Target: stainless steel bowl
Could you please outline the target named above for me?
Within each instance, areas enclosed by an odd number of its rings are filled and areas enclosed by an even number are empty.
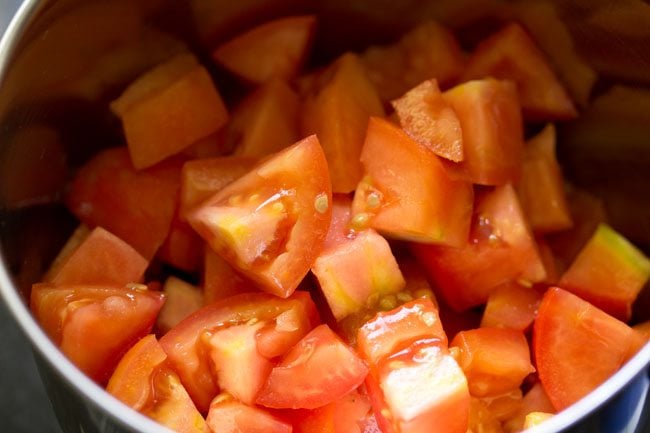
[[[326,60],[347,47],[361,49],[369,43],[390,41],[414,23],[431,16],[461,31],[470,40],[490,29],[494,22],[511,18],[513,8],[521,7],[521,1],[490,0],[436,1],[432,2],[376,0],[372,1],[228,0],[84,0],[25,0],[0,43],[0,168],[0,221],[0,244],[4,264],[0,268],[0,294],[34,348],[35,358],[58,419],[65,432],[161,432],[167,430],[114,399],[74,367],[49,340],[30,314],[25,296],[74,226],[71,218],[56,199],[63,187],[42,172],[24,173],[12,169],[17,133],[33,127],[46,127],[61,135],[67,159],[51,163],[67,169],[76,167],[100,148],[120,143],[119,125],[107,110],[107,105],[133,77],[186,46],[205,58],[205,48],[256,22],[292,13],[318,12],[321,20],[316,50]],[[573,181],[613,200],[613,224],[646,249],[650,244],[650,200],[647,195],[650,177],[650,112],[641,112],[632,121],[634,134],[630,135],[629,119],[613,117],[595,138],[584,132],[593,130],[579,122],[561,129],[564,141],[560,153]],[[564,21],[582,55],[600,74],[595,93],[617,82],[640,86],[639,107],[648,107],[644,88],[650,86],[650,22],[650,5],[639,0],[611,1],[549,1]],[[531,431],[540,432],[638,432],[650,430],[648,403],[650,345],[646,345],[627,365],[583,400]],[[646,289],[635,309],[638,320],[650,318],[650,297]],[[43,193],[30,202],[15,200],[20,197],[27,184]],[[614,142],[620,131],[625,131],[625,151]],[[43,148],[33,147],[33,160],[43,157]]]

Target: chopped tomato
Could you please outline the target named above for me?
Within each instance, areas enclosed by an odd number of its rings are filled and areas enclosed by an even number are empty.
[[[361,158],[365,171],[365,177],[357,187],[353,204],[353,224],[370,227],[390,237],[428,243],[461,246],[467,239],[471,217],[473,193],[470,183],[450,179],[437,156],[411,138],[401,129],[385,120],[374,117],[370,119]]]
[[[272,415],[263,409],[247,405],[227,397],[223,398],[219,396],[211,403],[207,418],[207,422],[213,432],[226,433],[292,433],[292,426],[288,423]]]
[[[289,297],[307,273],[321,250],[330,223],[332,197],[326,161],[316,136],[310,136],[266,160],[251,171],[215,194],[188,216],[189,221],[210,246],[233,266],[256,283],[264,290],[282,297]]]
[[[371,407],[368,398],[364,395],[355,390],[339,399],[322,407],[312,410],[301,410],[292,416],[293,419],[294,433],[370,433],[361,429],[360,424],[368,414]]]
[[[346,194],[333,194],[332,212],[332,216],[330,225],[323,247],[324,252],[332,248],[334,248],[346,242],[355,236],[355,232],[352,227],[352,200],[350,196]]]
[[[299,117],[301,104],[298,96],[284,80],[278,79],[273,79],[264,83],[237,106],[232,114],[232,118],[225,131],[226,148],[234,149],[234,155],[258,158],[264,157],[281,150],[299,140]]]
[[[645,255],[622,236],[605,224],[601,224],[593,235],[558,282],[559,286],[575,294],[611,315],[625,321],[631,318],[632,304],[643,287],[650,277],[650,260]]]
[[[469,432],[492,433],[502,433],[503,431],[499,421],[490,410],[486,404],[478,398],[472,397],[470,401],[469,420]]]
[[[449,346],[459,348],[458,362],[467,379],[470,392],[473,396],[480,397],[501,394],[519,388],[526,376],[535,371],[531,363],[529,346],[523,332],[511,329],[499,328],[479,328],[473,330],[463,331],[456,335]]]
[[[434,78],[444,87],[448,86],[456,81],[462,73],[465,61],[459,45],[453,34],[439,24],[433,21],[425,21],[402,36],[399,41],[391,45],[370,47],[361,55],[370,79],[377,89],[383,102],[389,102],[401,96],[408,90],[426,80]]]
[[[210,338],[221,329],[227,329],[232,326],[243,325],[252,321],[274,323],[272,330],[282,338],[277,338],[272,341],[283,346],[273,348],[274,353],[283,354],[304,336],[319,321],[315,305],[306,292],[296,292],[293,296],[287,299],[283,299],[264,293],[251,293],[238,295],[209,304],[181,322],[161,338],[160,343],[167,354],[171,363],[199,410],[203,412],[207,411],[211,401],[218,393],[218,382],[209,358]],[[278,321],[281,315],[288,311],[293,311],[296,318],[293,322],[294,326],[284,328]]]
[[[52,340],[73,363],[88,376],[103,385],[109,378],[122,355],[137,341],[150,332],[164,300],[163,294],[143,289],[139,286],[135,288],[113,288],[105,286],[72,286],[60,287],[47,284],[37,284],[32,287],[31,308],[37,320]]]
[[[236,157],[230,156],[191,160],[186,162],[183,166],[181,173],[180,206],[180,215],[184,220],[190,212],[197,206],[232,182],[245,174],[252,169],[257,161],[257,159],[248,157]]]
[[[502,394],[491,396],[482,397],[480,400],[485,404],[495,418],[501,422],[504,422],[516,415],[523,405],[523,395],[520,388],[516,388],[508,392]]]
[[[506,328],[524,331],[533,323],[541,300],[541,294],[533,288],[522,285],[516,282],[507,282],[495,288],[489,296],[484,310],[481,322],[481,327],[491,327]]]
[[[470,307],[485,303],[493,290],[499,285],[512,280],[520,280],[530,282],[542,281],[546,275],[534,240],[519,204],[514,188],[510,184],[485,191],[477,197],[470,239],[460,248],[441,247],[414,243],[412,249],[425,270],[435,282],[446,302],[457,311],[462,311]]]
[[[414,140],[430,149],[437,155],[455,162],[462,161],[464,157],[462,135],[460,123],[454,111],[442,96],[436,80],[427,80],[410,90],[400,98],[392,102],[402,127]]]
[[[302,126],[303,135],[316,134],[322,144],[328,163],[333,192],[348,193],[354,190],[362,175],[363,169],[359,159],[370,116],[384,116],[384,111],[376,91],[368,79],[362,64],[355,54],[347,53],[342,56],[327,70],[316,77],[313,88],[306,97],[303,109]]]
[[[232,72],[249,81],[256,83],[262,83],[276,77],[288,79],[295,76],[307,56],[317,19],[313,15],[283,18],[265,23],[235,37],[219,46],[213,53],[213,58]]]
[[[534,326],[534,351],[536,364],[541,382],[553,405],[558,411],[564,409],[582,398],[612,375],[645,344],[645,339],[626,324],[616,319],[576,296],[559,288],[550,288],[543,297]]]
[[[447,347],[447,339],[440,320],[437,309],[429,299],[421,299],[409,302],[391,311],[378,313],[375,317],[360,328],[357,340],[359,350],[367,361],[372,365],[377,365],[383,359],[408,347],[414,342],[422,339],[437,340],[443,347]]]
[[[158,316],[156,324],[158,329],[163,333],[167,332],[181,321],[202,307],[204,303],[203,294],[198,288],[174,276],[171,276],[167,278],[163,287],[163,293],[166,297],[166,301],[161,310]]]
[[[135,344],[121,359],[109,381],[105,390],[132,408],[148,416],[169,428],[180,433],[209,433],[209,429],[202,415],[199,413],[180,380],[167,361],[167,357],[154,335],[148,335]]]
[[[642,335],[646,340],[650,340],[650,320],[643,322],[633,326],[633,329]]]
[[[66,197],[66,203],[71,212],[91,228],[101,226],[132,246],[145,258],[150,260],[167,237],[176,207],[181,164],[179,160],[166,161],[144,170],[136,171],[132,165],[126,147],[106,149],[99,153],[79,170]]]
[[[543,233],[565,230],[573,226],[564,189],[562,174],[555,153],[555,127],[550,123],[545,129],[527,142],[524,148],[524,155],[521,178],[516,186],[522,207],[533,231]]]
[[[270,408],[314,409],[325,405],[341,398],[358,387],[364,380],[368,372],[368,366],[326,325],[320,325],[309,333],[291,349],[271,372],[265,385],[257,397],[257,403]]]
[[[372,229],[366,229],[341,243],[324,251],[315,261],[312,270],[317,279],[335,319],[339,320],[366,307],[373,307],[373,301],[378,302],[380,297],[398,292],[404,288],[405,282],[387,241]]]
[[[178,153],[195,142],[215,132],[227,122],[228,116],[225,106],[206,69],[191,55],[181,55],[147,73],[130,85],[121,97],[112,104],[112,108],[121,118],[132,162],[135,168],[140,169],[152,166],[170,156]]]
[[[527,392],[523,397],[520,408],[508,419],[503,423],[507,431],[522,431],[526,415],[532,412],[537,412],[554,413],[555,409],[540,382],[536,382]]]
[[[462,133],[464,159],[460,165],[469,175],[473,183],[485,185],[501,185],[518,180],[521,173],[521,162],[524,142],[520,107],[515,86],[511,82],[489,79],[470,81],[459,85],[443,93],[443,97],[454,110],[459,120]]]
[[[53,264],[45,277],[45,281],[58,285],[104,284],[108,286],[121,286],[130,283],[138,283],[142,281],[145,270],[149,263],[135,249],[119,238],[101,227],[97,227],[80,239],[73,234],[70,242],[77,243],[77,246],[65,246]]]
[[[256,291],[256,286],[238,272],[220,256],[207,246],[205,247],[204,263],[202,283],[205,305],[237,294]]]
[[[511,80],[516,83],[526,118],[537,119],[568,119],[576,117],[577,113],[573,103],[546,60],[543,54],[523,28],[518,23],[512,23],[480,43],[476,50],[470,58],[463,76],[465,80],[489,77]]]
[[[183,271],[194,272],[200,269],[201,259],[201,253],[203,245],[203,241],[187,222],[182,219],[177,209],[173,217],[168,235],[158,251],[157,256],[160,260]]]

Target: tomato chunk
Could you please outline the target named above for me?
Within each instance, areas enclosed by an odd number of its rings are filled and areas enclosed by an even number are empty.
[[[262,83],[276,77],[288,79],[294,77],[306,58],[314,30],[316,19],[313,15],[283,18],[265,23],[237,36],[219,46],[213,53],[213,58],[232,72],[245,79],[254,83]]]
[[[332,195],[326,160],[317,138],[310,136],[266,160],[251,171],[215,194],[188,216],[189,222],[213,249],[237,269],[256,283],[264,290],[282,297],[290,296],[307,273],[320,252],[330,224]]]
[[[275,323],[272,332],[280,336],[273,341],[284,346],[273,348],[275,353],[283,354],[304,336],[319,321],[315,305],[306,292],[296,292],[291,298],[283,299],[264,293],[250,293],[238,295],[209,304],[182,321],[161,338],[160,343],[167,354],[173,367],[178,373],[184,386],[201,412],[207,411],[211,401],[218,393],[218,380],[214,374],[214,370],[208,355],[210,350],[210,339],[214,333],[232,326],[242,325],[252,321]],[[293,311],[295,315],[294,326],[288,327],[277,326],[278,318],[287,311]]]
[[[500,328],[480,328],[472,330],[463,331],[456,335],[450,345],[459,349],[458,363],[467,377],[470,392],[473,396],[480,397],[491,395],[496,395],[511,391],[519,387],[526,376],[535,371],[530,361],[530,352],[526,338],[522,331]]]
[[[202,292],[196,287],[174,276],[169,276],[165,282],[163,288],[163,293],[166,297],[166,301],[159,314],[156,323],[159,330],[165,333],[167,332],[181,321],[202,307],[204,302]]]
[[[186,272],[195,272],[200,268],[201,256],[203,241],[200,237],[185,220],[182,219],[177,208],[172,220],[168,234],[165,240],[157,252],[157,257],[163,262]]]
[[[340,399],[319,408],[312,410],[300,410],[293,414],[294,433],[370,433],[361,429],[360,424],[368,414],[371,408],[368,397],[355,390]]]
[[[486,302],[491,292],[498,286],[506,282],[519,279],[528,282],[538,282],[544,280],[546,273],[533,237],[521,210],[514,188],[509,184],[490,191],[485,191],[477,198],[470,239],[462,248],[453,248],[412,243],[412,249],[425,270],[435,282],[446,302],[458,312]]]
[[[260,408],[249,406],[232,399],[217,397],[211,404],[207,418],[207,422],[213,432],[226,433],[292,433],[292,426],[288,423],[274,416]]]
[[[384,120],[374,117],[370,120],[361,158],[365,171],[365,176],[358,186],[353,203],[354,222],[360,225],[364,223],[389,237],[428,243],[459,246],[467,240],[470,225],[473,193],[470,183],[450,179],[439,158],[429,150],[412,139],[398,127]]]
[[[410,90],[400,98],[392,102],[402,127],[413,139],[432,150],[437,155],[455,162],[462,161],[464,157],[462,135],[460,123],[456,114],[442,96],[436,80],[427,80]]]
[[[510,82],[491,79],[465,82],[443,93],[443,97],[451,105],[459,119],[462,132],[464,159],[461,165],[468,173],[473,183],[485,185],[501,185],[518,180],[521,173],[521,164],[523,148],[523,127],[520,107],[515,86]]]
[[[520,408],[508,419],[503,423],[507,431],[521,431],[525,423],[525,419],[528,414],[534,412],[555,413],[556,411],[540,382],[536,382],[523,397]]]
[[[118,114],[122,121],[131,159],[135,168],[140,169],[152,166],[170,156],[178,153],[195,142],[215,132],[227,122],[228,116],[225,106],[206,69],[198,64],[197,60],[191,55],[181,55],[147,73],[130,85],[121,97],[112,104],[113,110]]]
[[[362,309],[374,300],[378,301],[381,296],[395,293],[404,288],[405,282],[387,241],[372,229],[367,229],[335,247],[326,250],[317,258],[312,268],[313,273],[317,278],[335,319],[339,320]]]
[[[632,304],[643,287],[650,277],[650,260],[645,255],[622,236],[605,224],[601,224],[566,272],[561,277],[558,285],[623,321],[629,320],[632,312]]]
[[[564,189],[563,179],[555,153],[555,144],[556,140],[555,127],[550,123],[545,129],[526,143],[524,150],[524,156],[521,176],[517,188],[522,207],[533,231],[543,233],[565,230],[573,226]]]
[[[358,387],[364,380],[368,372],[368,366],[326,325],[320,325],[310,332],[287,353],[277,367],[273,368],[266,383],[257,398],[257,403],[270,408],[301,408],[312,409],[320,407],[339,399]]]
[[[538,291],[533,288],[524,286],[516,282],[508,282],[495,288],[489,296],[484,310],[481,322],[481,327],[491,327],[506,328],[524,331],[533,323],[542,296]]]
[[[220,256],[206,246],[204,254],[204,264],[202,284],[203,288],[205,305],[237,294],[256,291],[256,286],[238,272]]]
[[[559,288],[550,288],[543,297],[534,326],[534,350],[536,364],[541,382],[548,396],[556,410],[563,410],[589,393],[613,374],[645,344],[645,339],[630,327],[587,302],[568,292]]]
[[[71,186],[65,202],[74,215],[91,228],[101,226],[129,244],[149,261],[167,237],[176,207],[179,184],[180,161],[174,160],[164,162],[144,170],[137,171],[133,168],[126,148],[120,147],[105,150],[99,153],[79,170]]]
[[[95,229],[87,233],[82,241],[73,234],[71,240],[75,243],[80,242],[76,247],[66,244],[46,275],[45,281],[58,285],[104,284],[108,286],[119,286],[131,283],[137,283],[142,281],[145,270],[149,263],[135,249],[119,238],[101,227],[96,227]]]
[[[150,332],[165,298],[160,293],[136,288],[112,288],[104,286],[73,286],[59,287],[46,284],[37,284],[32,287],[31,302],[31,309],[36,319],[53,341],[72,362],[87,375],[98,383],[103,384],[107,381],[124,353],[137,341]]]
[[[463,78],[467,80],[491,76],[500,79],[513,80],[516,84],[526,118],[537,119],[569,119],[575,117],[577,113],[573,103],[546,60],[543,54],[523,28],[518,23],[512,23],[485,40],[480,44],[469,60]]]
[[[306,97],[303,109],[302,126],[303,135],[316,134],[321,142],[327,159],[334,192],[345,193],[353,191],[362,176],[363,169],[359,160],[370,116],[384,116],[384,111],[375,89],[369,81],[358,56],[348,53],[342,56],[327,70],[316,77],[314,87]]]
[[[180,433],[209,433],[210,431],[202,415],[199,413],[180,380],[167,361],[167,357],[154,335],[148,335],[135,344],[121,359],[109,381],[106,390],[129,406],[173,430]]]

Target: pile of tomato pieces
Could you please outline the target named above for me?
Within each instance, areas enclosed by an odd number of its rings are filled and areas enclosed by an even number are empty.
[[[315,32],[315,16],[280,18],[244,33],[214,49],[214,62],[253,89],[237,106],[227,108],[205,67],[190,53],[175,58],[140,77],[110,106],[123,123],[127,146],[101,151],[77,171],[66,197],[67,208],[82,222],[31,295],[32,312],[52,339],[81,370],[130,407],[179,432],[237,432],[418,433],[515,432],[536,424],[578,401],[615,372],[647,342],[647,326],[629,327],[632,305],[650,275],[650,260],[602,219],[598,200],[577,189],[567,190],[555,154],[555,126],[538,123],[575,118],[577,110],[543,54],[523,28],[516,22],[491,35],[467,57],[449,31],[432,21],[420,25],[392,45],[371,47],[362,54],[346,53],[321,70],[302,72]],[[525,142],[524,125],[539,132]]]

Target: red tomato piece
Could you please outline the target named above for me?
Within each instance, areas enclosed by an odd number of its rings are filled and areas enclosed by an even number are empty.
[[[242,176],[252,169],[257,161],[257,159],[248,157],[236,157],[230,156],[191,160],[186,162],[183,166],[181,173],[180,206],[180,215],[182,219],[186,219],[191,210],[235,180]]]
[[[324,252],[332,248],[334,248],[346,242],[354,237],[355,233],[352,227],[351,221],[352,215],[352,200],[350,196],[346,194],[333,194],[332,213],[332,217],[330,225],[323,247]]]
[[[162,333],[166,333],[184,319],[202,307],[204,303],[203,294],[198,288],[174,276],[170,276],[166,280],[163,287],[163,293],[166,297],[166,301],[159,314],[156,323],[157,327]]]
[[[623,321],[630,320],[632,311],[632,304],[643,287],[650,277],[650,260],[639,250],[621,235],[605,224],[601,224],[570,266],[560,279],[559,286],[575,294],[611,315]]]
[[[117,101],[112,102],[112,107],[122,121],[131,159],[135,168],[140,169],[152,166],[170,156],[178,153],[195,142],[217,131],[228,121],[228,114],[225,106],[206,69],[200,65],[192,55],[181,55],[150,71],[131,84]]]
[[[540,293],[533,288],[524,286],[516,282],[508,282],[495,288],[489,296],[483,314],[481,322],[481,327],[488,327],[507,328],[520,331],[524,331],[533,323],[542,297]]]
[[[258,393],[266,381],[273,367],[273,363],[259,352],[257,346],[257,335],[260,329],[266,325],[263,321],[252,324],[245,324],[232,326],[214,333],[207,342],[210,348],[210,358],[214,365],[220,390],[227,392],[243,403],[253,406]]]
[[[517,185],[517,189],[521,204],[531,227],[534,232],[544,233],[564,230],[573,226],[565,193],[562,175],[555,153],[556,135],[554,126],[550,123],[545,129],[527,142],[524,148],[524,154],[521,178]]]
[[[191,272],[197,271],[200,267],[202,257],[203,241],[187,222],[182,219],[177,208],[172,220],[169,232],[166,238],[157,253],[157,257],[165,263],[184,271]]]
[[[384,110],[375,89],[369,81],[362,64],[355,54],[347,53],[342,56],[327,70],[316,76],[312,90],[306,97],[303,108],[302,127],[302,135],[316,134],[321,142],[328,162],[333,191],[339,193],[348,193],[354,190],[363,174],[363,168],[359,160],[370,116],[384,116]]]
[[[231,120],[224,133],[226,149],[234,149],[234,155],[257,158],[261,158],[276,152],[298,141],[299,137],[299,120],[301,104],[298,95],[283,79],[273,79],[264,83],[237,106],[232,114]]]
[[[105,390],[132,408],[148,416],[163,425],[179,433],[209,433],[210,429],[192,401],[177,375],[167,361],[167,356],[156,339],[155,335],[148,335],[135,344],[121,359],[109,381]]]
[[[78,243],[76,247],[69,248],[67,244],[56,258],[44,280],[57,285],[104,284],[108,286],[121,286],[130,283],[138,283],[142,281],[144,273],[149,263],[135,249],[119,238],[101,227],[96,227],[81,240],[73,234],[72,242]]]
[[[66,197],[66,204],[73,214],[90,227],[101,226],[132,246],[145,258],[150,260],[167,237],[176,207],[181,164],[178,160],[166,161],[148,169],[137,171],[133,168],[126,147],[106,149],[99,153],[79,170]]]
[[[407,303],[391,311],[379,313],[359,329],[357,341],[359,351],[366,360],[372,365],[377,365],[383,359],[406,348],[416,341],[424,339],[431,340],[437,340],[443,348],[447,346],[447,338],[442,326],[437,309],[429,299],[419,299]]]
[[[368,372],[368,366],[326,325],[320,325],[310,332],[291,349],[271,372],[265,385],[257,397],[257,403],[270,408],[314,409],[325,405],[341,398],[355,389],[363,382]]]
[[[212,335],[222,329],[254,321],[271,323],[276,322],[275,332],[284,337],[274,341],[284,343],[284,347],[274,348],[276,353],[284,353],[303,337],[319,321],[315,305],[307,293],[298,291],[291,298],[283,299],[264,293],[251,293],[234,296],[209,304],[181,322],[161,338],[160,343],[191,397],[201,412],[207,411],[211,400],[218,394],[218,384],[208,355],[210,348],[209,342]],[[283,312],[295,310],[298,326],[277,328],[277,319]]]
[[[491,433],[503,433],[502,425],[490,410],[488,406],[480,399],[472,397],[470,401],[469,418],[469,426],[468,431],[472,432]]]
[[[288,423],[272,415],[268,412],[260,408],[246,405],[235,400],[217,398],[211,403],[207,418],[207,423],[213,432],[226,433],[292,433],[292,426]]]
[[[407,91],[425,80],[435,78],[443,87],[448,86],[457,80],[463,72],[465,60],[461,49],[453,34],[439,24],[433,21],[426,21],[409,31],[397,42],[391,45],[370,47],[361,55],[370,79],[377,89],[383,102],[388,102],[399,97]]]
[[[204,263],[202,284],[204,293],[205,305],[237,294],[256,291],[256,286],[238,272],[220,256],[207,246],[205,246]]]
[[[646,343],[641,335],[625,324],[576,296],[559,288],[550,288],[543,297],[534,326],[534,351],[536,364],[540,380],[553,405],[558,411],[566,408],[586,395],[611,376]]]
[[[365,177],[357,187],[353,204],[353,226],[368,226],[390,237],[428,243],[459,246],[466,242],[470,226],[473,192],[470,183],[450,179],[437,156],[411,138],[399,128],[385,120],[372,117],[369,123],[361,158],[365,171]]]
[[[522,407],[523,401],[523,395],[520,387],[513,390],[499,395],[484,397],[480,399],[487,407],[492,415],[501,422],[504,422],[517,414]]]
[[[464,157],[462,135],[460,123],[454,111],[442,96],[436,80],[427,80],[410,90],[400,98],[392,102],[402,127],[412,138],[432,151],[439,156],[455,162],[462,161]]]
[[[315,15],[282,18],[262,24],[237,36],[219,46],[212,55],[216,62],[222,65],[235,74],[254,83],[262,83],[276,77],[287,79],[294,77],[307,56],[313,35],[316,22]]]
[[[370,433],[361,429],[360,423],[364,421],[369,412],[371,407],[368,397],[355,390],[340,399],[319,408],[312,410],[296,410],[292,417],[294,429],[292,433]]]
[[[530,360],[530,352],[526,338],[522,331],[500,328],[479,328],[473,330],[463,331],[456,335],[449,346],[459,348],[458,362],[467,379],[470,392],[473,396],[480,397],[501,394],[519,388],[526,376],[535,371]]]
[[[315,261],[312,270],[317,279],[335,319],[339,320],[364,308],[382,296],[398,292],[405,287],[405,282],[387,241],[372,229],[367,229],[342,243],[323,252]]]
[[[32,287],[31,302],[31,309],[35,317],[52,340],[71,361],[90,378],[101,384],[107,381],[124,353],[137,341],[150,332],[164,301],[163,294],[139,288],[111,288],[104,286],[73,286],[59,287],[46,284],[37,284]]]
[[[525,418],[529,413],[536,412],[554,413],[555,409],[540,382],[536,382],[523,397],[520,407],[515,414],[504,422],[504,426],[507,431],[520,431],[523,429]]]
[[[326,160],[317,138],[310,136],[264,161],[250,172],[216,193],[188,216],[188,220],[213,249],[237,269],[256,283],[264,290],[282,297],[290,296],[307,273],[320,252],[330,224],[332,195]]]
[[[518,180],[521,173],[522,154],[524,145],[523,126],[520,107],[515,86],[511,82],[488,79],[465,82],[443,93],[443,97],[454,110],[460,122],[462,134],[464,157],[461,166],[469,175],[473,183],[485,185],[501,185]]]
[[[435,282],[446,302],[458,312],[485,303],[493,289],[506,282],[519,279],[529,283],[542,281],[546,276],[535,242],[523,214],[513,187],[509,184],[485,192],[477,197],[470,239],[461,249],[420,244],[412,244],[412,250],[426,271]]]
[[[387,358],[376,367],[377,375],[384,401],[388,410],[386,418],[396,433],[427,433],[433,431],[444,433],[463,433],[467,432],[470,399],[464,374],[452,356],[436,342],[432,344],[421,340],[408,348]],[[377,416],[377,407],[374,414]]]
[[[467,80],[488,77],[510,80],[516,83],[522,106],[526,117],[534,120],[539,119],[570,119],[576,117],[577,113],[572,101],[546,60],[544,55],[539,49],[524,29],[518,23],[512,23],[481,42],[469,60],[462,79]]]

